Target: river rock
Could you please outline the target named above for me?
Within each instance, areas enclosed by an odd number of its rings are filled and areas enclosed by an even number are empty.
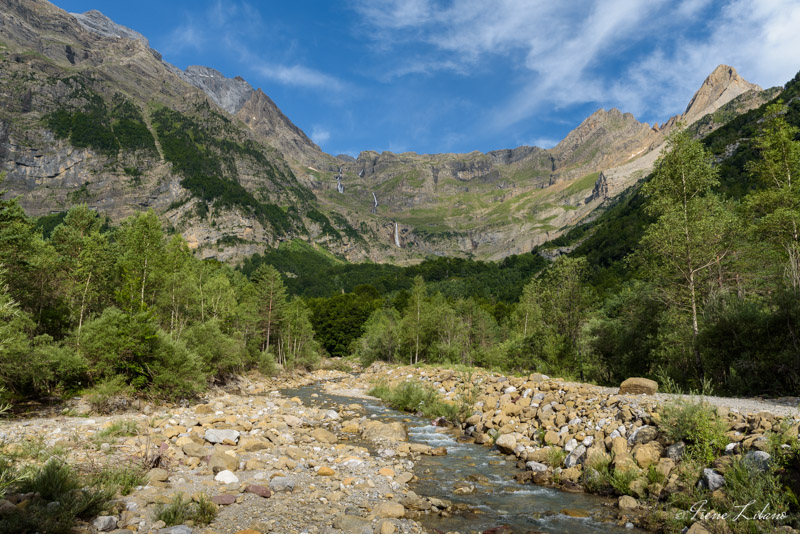
[[[254,484],[250,484],[246,486],[245,491],[247,493],[251,493],[259,496],[263,498],[268,498],[272,496],[270,490],[263,486]]]
[[[639,395],[637,394],[654,395],[658,390],[658,383],[649,379],[637,377],[633,377],[627,379],[621,383],[619,390],[620,395],[628,394]]]
[[[333,523],[333,527],[347,534],[373,534],[373,530],[370,522],[362,518],[351,515],[343,515],[334,519]]]
[[[665,456],[671,459],[675,462],[679,462],[682,458],[686,447],[686,445],[683,441],[679,441],[666,448]]]
[[[216,481],[226,484],[238,483],[239,481],[238,477],[232,472],[228,470],[223,470],[218,473],[215,477]]]
[[[549,467],[542,463],[534,461],[527,461],[526,464],[527,469],[534,472],[546,472]]]
[[[311,433],[311,437],[315,440],[322,443],[327,443],[332,444],[337,442],[338,440],[337,436],[331,432],[322,428],[317,428]]]
[[[513,435],[509,434],[503,434],[496,440],[495,444],[499,450],[505,454],[513,454],[516,446],[516,439]]]
[[[97,516],[92,522],[92,526],[101,532],[108,532],[113,530],[116,528],[118,519],[116,516]]]
[[[224,443],[234,445],[238,442],[240,434],[238,431],[229,429],[207,429],[204,435],[204,439],[208,442],[217,444],[218,443]]]
[[[771,457],[767,452],[761,451],[748,451],[743,458],[743,462],[751,471],[766,472],[769,468]]]
[[[586,447],[581,444],[574,448],[568,455],[565,460],[565,464],[564,464],[566,468],[571,468],[582,462],[584,460],[586,453]]]
[[[272,492],[293,491],[295,486],[295,480],[291,477],[282,476],[278,476],[271,479],[269,483],[269,488]]]
[[[634,509],[638,508],[638,503],[636,499],[630,496],[626,495],[620,497],[618,501],[618,507],[621,509]]]
[[[405,514],[405,509],[402,504],[395,502],[382,502],[373,508],[373,513],[380,518],[402,518]]]
[[[362,428],[362,436],[366,439],[373,442],[392,441],[407,441],[407,433],[404,425],[400,422],[384,423],[377,421],[370,421]]]
[[[698,486],[706,488],[713,492],[725,485],[725,477],[710,468],[704,468],[701,479],[698,483]]]

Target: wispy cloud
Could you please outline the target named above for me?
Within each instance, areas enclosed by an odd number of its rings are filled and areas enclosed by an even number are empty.
[[[304,87],[324,89],[335,91],[341,91],[344,86],[343,82],[334,77],[302,65],[273,65],[261,62],[255,69],[259,73],[266,78],[286,85]]]
[[[273,57],[256,48],[259,36],[275,34],[277,30],[265,21],[258,9],[244,1],[227,1],[217,0],[208,4],[205,10],[199,10],[185,15],[184,20],[165,37],[163,48],[166,55],[179,54],[187,51],[200,52],[223,49],[252,71],[270,81],[289,86],[316,89],[324,89],[330,92],[340,92],[347,87],[345,83],[334,76],[312,68],[291,57],[292,40],[286,39],[286,47],[272,52]]]
[[[313,125],[310,137],[317,145],[322,145],[326,143],[330,140],[331,136],[330,131],[322,126],[318,125]]]
[[[397,76],[445,71],[465,72],[476,66],[501,60],[513,66],[515,91],[491,112],[491,126],[499,130],[534,116],[537,111],[587,103],[619,108],[650,118],[681,111],[704,77],[720,62],[735,66],[744,77],[767,86],[784,82],[799,68],[794,50],[800,50],[800,4],[795,0],[680,0],[590,0],[586,2],[532,2],[528,0],[455,0],[445,3],[434,0],[354,0],[353,6],[371,35],[386,51],[387,61],[393,61],[390,52],[414,45],[421,50],[412,62],[399,60],[391,71]],[[617,63],[619,57],[632,58],[631,66],[623,67]]]

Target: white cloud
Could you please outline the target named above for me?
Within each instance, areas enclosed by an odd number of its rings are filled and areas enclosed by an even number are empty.
[[[207,51],[213,47],[217,49],[222,48],[245,65],[268,80],[289,86],[328,90],[332,92],[341,92],[347,85],[335,77],[284,57],[280,59],[268,57],[249,43],[265,33],[272,34],[276,32],[275,28],[268,27],[258,10],[247,2],[216,0],[205,9],[186,15],[186,20],[167,35],[164,50],[166,54],[178,54],[188,49],[200,52]],[[286,48],[272,53],[291,56],[291,42]]]
[[[334,77],[328,75],[301,65],[273,65],[262,63],[255,67],[256,71],[266,78],[287,85],[312,88],[327,89],[339,92],[343,87],[343,83]]]
[[[530,142],[525,144],[529,146],[532,146],[547,149],[551,148],[557,145],[560,141],[560,140],[549,138],[536,138]]]
[[[317,145],[321,145],[325,143],[331,139],[331,135],[329,130],[319,125],[314,125],[311,132],[310,137]]]
[[[800,50],[800,3],[796,0],[681,0],[589,0],[585,2],[535,2],[528,0],[455,0],[445,3],[434,0],[355,0],[353,6],[364,22],[365,33],[389,51],[413,48],[417,52],[413,60],[397,60],[387,53],[386,59],[397,64],[387,70],[394,76],[429,74],[438,71],[467,73],[476,66],[503,60],[515,69],[512,95],[490,112],[491,125],[498,130],[536,115],[536,111],[586,103],[633,112],[637,117],[663,120],[672,114],[681,112],[704,78],[721,62],[735,67],[745,79],[767,86],[784,83],[800,68],[795,51]],[[617,62],[631,57],[632,65],[621,69]]]

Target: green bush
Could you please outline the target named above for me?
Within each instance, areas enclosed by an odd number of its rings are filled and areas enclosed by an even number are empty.
[[[727,427],[714,408],[706,404],[698,403],[688,403],[681,400],[664,404],[660,411],[660,417],[659,430],[674,442],[681,441],[686,441],[688,453],[697,460],[707,465],[715,459],[728,442],[725,434]]]
[[[201,494],[197,502],[193,502],[184,498],[183,494],[178,493],[169,504],[159,506],[156,510],[155,515],[155,519],[163,521],[167,526],[171,526],[183,524],[189,520],[201,525],[209,524],[216,517],[218,510],[217,505],[210,501],[205,494]]]
[[[29,468],[26,477],[14,486],[15,491],[22,493],[32,492],[38,494],[24,509],[15,509],[5,514],[0,525],[0,532],[11,534],[65,534],[71,531],[78,519],[89,519],[99,514],[113,498],[116,488],[103,485],[97,485],[79,475],[69,464],[58,458],[52,458],[42,466]]]
[[[459,423],[469,415],[469,407],[462,403],[445,401],[431,386],[414,381],[405,381],[392,388],[382,383],[378,384],[371,389],[368,394],[379,398],[395,409],[414,413],[418,413],[430,418],[443,417],[454,423]]]
[[[176,398],[191,396],[205,387],[206,377],[196,355],[190,351],[180,342],[173,340],[160,329],[149,312],[127,313],[115,308],[106,308],[101,316],[85,325],[83,331],[83,351],[90,363],[92,374],[105,382],[106,388],[130,386],[136,390],[145,390],[159,397]]]
[[[246,348],[242,340],[230,336],[223,332],[219,320],[213,319],[204,323],[198,323],[188,328],[184,333],[182,338],[188,348],[198,355],[204,371],[208,375],[223,379],[227,376],[244,370],[246,359]]]

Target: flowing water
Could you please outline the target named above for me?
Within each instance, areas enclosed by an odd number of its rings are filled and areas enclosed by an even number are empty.
[[[413,471],[420,481],[410,484],[410,488],[421,496],[436,497],[467,505],[470,511],[454,513],[451,517],[444,518],[430,513],[417,520],[429,530],[471,532],[506,526],[511,528],[502,532],[524,533],[535,532],[584,534],[590,533],[643,532],[637,529],[626,528],[610,521],[614,514],[608,499],[581,493],[572,493],[535,485],[521,485],[514,480],[515,464],[498,452],[479,445],[459,442],[452,433],[431,424],[429,420],[396,411],[374,400],[337,396],[323,392],[318,384],[281,391],[288,397],[299,397],[306,405],[325,406],[360,403],[366,410],[366,416],[385,422],[402,421],[407,427],[410,441],[448,449],[447,456],[421,456]],[[468,484],[476,487],[475,494],[457,495],[454,489]],[[573,517],[577,513],[589,517]]]

